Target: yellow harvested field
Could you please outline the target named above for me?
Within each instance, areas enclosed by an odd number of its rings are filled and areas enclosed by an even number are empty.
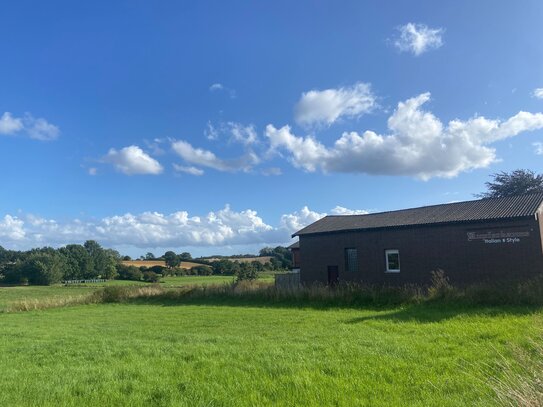
[[[212,262],[212,261],[227,260],[239,262],[241,263],[246,262],[250,262],[257,261],[263,264],[270,262],[271,258],[271,256],[261,256],[257,257],[243,257],[235,258],[237,257],[227,258],[202,258],[202,260],[204,260]]]
[[[155,260],[150,261],[142,260],[133,260],[131,261],[122,261],[122,265],[141,267],[150,267],[157,266],[166,267],[165,261]],[[200,266],[202,264],[192,262],[182,261],[181,264],[181,268],[187,269],[191,269],[191,268],[196,266]]]

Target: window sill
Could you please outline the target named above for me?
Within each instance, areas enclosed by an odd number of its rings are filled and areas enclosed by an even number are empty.
[[[399,274],[400,272],[400,270],[386,270],[385,273],[390,274]]]

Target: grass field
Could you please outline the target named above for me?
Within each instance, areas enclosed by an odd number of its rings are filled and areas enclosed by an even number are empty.
[[[33,300],[52,299],[70,297],[74,297],[89,294],[99,288],[107,286],[128,285],[146,285],[149,283],[124,280],[111,280],[103,283],[91,283],[69,286],[56,285],[54,286],[22,286],[0,287],[0,312],[5,309],[13,302],[24,300]],[[160,285],[166,287],[180,287],[190,285],[201,285],[231,283],[235,280],[235,276],[171,276],[162,279]],[[274,282],[274,272],[262,272],[259,276],[259,281]]]
[[[18,313],[0,313],[0,406],[89,406],[102,405],[135,406],[276,406],[330,405],[345,406],[489,406],[497,403],[488,378],[502,375],[499,363],[511,356],[511,346],[523,346],[540,333],[543,326],[541,309],[531,307],[484,307],[426,304],[387,308],[335,308],[267,303],[244,305],[234,300],[218,303],[209,297],[183,303],[142,301],[118,304],[96,304]],[[21,287],[9,294],[14,301],[18,295],[43,295],[78,294],[81,287]],[[0,301],[5,301],[5,291],[0,291]]]

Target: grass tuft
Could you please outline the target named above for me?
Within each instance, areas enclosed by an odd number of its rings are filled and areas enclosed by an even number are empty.
[[[503,356],[498,364],[498,367],[502,374],[500,376],[491,378],[491,384],[499,402],[503,405],[514,407],[538,407],[543,406],[543,346],[540,342],[530,341],[528,347],[516,346],[513,350],[512,358],[507,358]]]

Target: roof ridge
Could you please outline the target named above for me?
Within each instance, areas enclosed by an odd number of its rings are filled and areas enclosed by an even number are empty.
[[[441,224],[453,222],[469,222],[496,219],[509,219],[532,216],[537,213],[543,205],[543,191],[505,197],[474,199],[472,200],[430,205],[364,214],[340,215],[328,215],[296,232],[293,236],[303,234],[322,233],[334,231],[400,227],[419,225]]]
[[[347,214],[343,215],[339,214],[329,214],[324,217],[348,217],[363,216],[381,214],[419,209],[435,207],[440,206],[444,206],[474,202],[476,202],[502,200],[521,197],[527,196],[538,195],[542,195],[543,197],[543,192],[532,192],[528,193],[503,197],[493,197],[483,198],[461,201],[454,202],[450,202],[438,204],[425,205],[400,209],[395,209],[377,212],[362,214]]]

